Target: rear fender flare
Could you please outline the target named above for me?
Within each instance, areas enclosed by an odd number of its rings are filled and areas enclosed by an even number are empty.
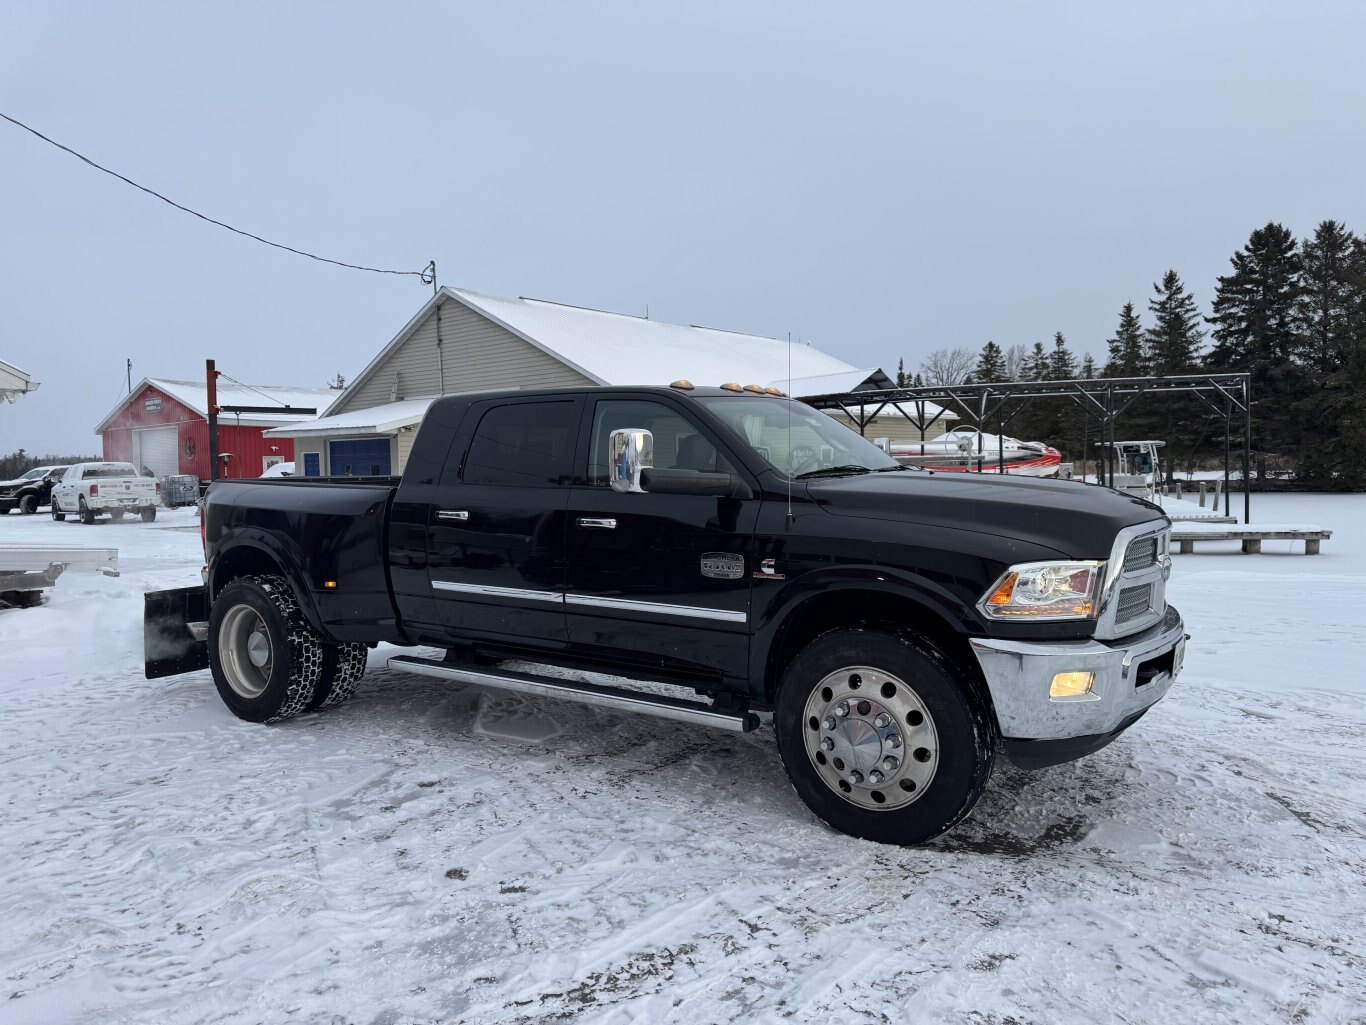
[[[254,531],[250,534],[236,537],[218,548],[210,568],[209,585],[210,603],[233,579],[261,572],[259,565],[262,556],[274,563],[274,571],[285,578],[293,591],[300,610],[311,628],[326,639],[328,634],[323,630],[313,594],[298,567],[300,563],[297,548],[283,543],[271,533]],[[238,564],[253,567],[241,572],[232,572]]]

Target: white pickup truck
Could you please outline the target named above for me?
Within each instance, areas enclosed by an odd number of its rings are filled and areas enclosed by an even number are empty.
[[[73,464],[53,488],[51,506],[53,520],[63,521],[68,513],[77,514],[84,524],[93,524],[97,515],[108,512],[116,522],[127,512],[138,512],[144,521],[154,521],[161,494],[161,483],[152,477],[140,475],[133,464],[121,462],[89,462]]]

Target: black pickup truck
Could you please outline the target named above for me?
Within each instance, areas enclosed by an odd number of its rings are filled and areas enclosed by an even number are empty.
[[[485,393],[442,398],[430,406],[401,478],[346,482],[303,478],[216,482],[206,492],[204,586],[148,595],[145,622],[148,678],[210,667],[220,696],[236,716],[266,723],[337,704],[352,693],[366,666],[366,647],[382,642],[439,649],[439,657],[397,654],[388,665],[448,680],[563,698],[740,731],[754,730],[768,712],[791,784],[814,813],[841,831],[882,842],[917,844],[945,832],[972,810],[1000,752],[1020,767],[1040,767],[1083,756],[1112,741],[1167,691],[1181,667],[1185,636],[1181,617],[1165,600],[1170,524],[1157,506],[1107,489],[1070,482],[908,469],[830,417],[765,389],[677,384],[672,386]]]

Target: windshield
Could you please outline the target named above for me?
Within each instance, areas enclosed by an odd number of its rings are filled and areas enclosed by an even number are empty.
[[[49,468],[42,467],[31,470],[23,474],[19,479],[26,480],[36,479],[42,476],[47,472]]]
[[[836,420],[797,401],[762,396],[706,396],[696,399],[737,432],[758,455],[781,473],[792,478],[903,469],[896,461],[870,442]]]
[[[129,463],[110,463],[87,466],[82,471],[82,479],[125,477],[134,477],[139,476],[138,471]]]

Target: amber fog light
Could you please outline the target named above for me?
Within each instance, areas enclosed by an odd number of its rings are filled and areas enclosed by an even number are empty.
[[[1091,693],[1095,678],[1095,672],[1069,672],[1056,674],[1053,679],[1050,689],[1050,698],[1080,697]]]

